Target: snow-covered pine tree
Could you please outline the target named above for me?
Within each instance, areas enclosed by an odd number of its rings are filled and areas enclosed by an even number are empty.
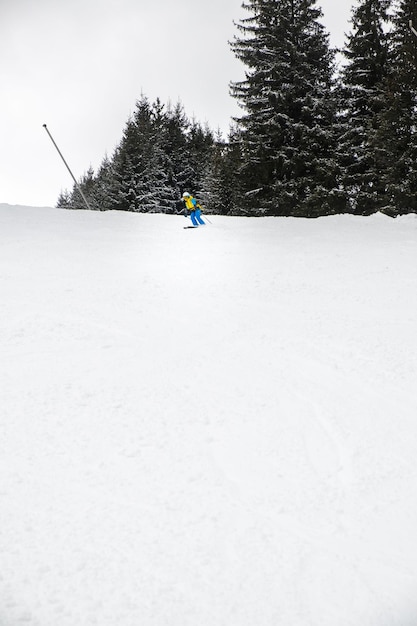
[[[184,179],[184,183],[186,190],[193,194],[198,194],[202,191],[205,172],[212,150],[214,142],[214,137],[213,133],[207,124],[203,126],[196,120],[192,118],[186,137],[186,143],[184,157],[184,167],[183,171]]]
[[[417,5],[415,0],[399,0],[394,5],[388,62],[388,73],[383,94],[384,107],[380,114],[379,126],[375,142],[375,151],[384,189],[384,201],[381,210],[393,215],[410,212],[417,212],[417,39],[409,27],[409,22],[417,23]]]
[[[152,106],[153,144],[150,156],[148,168],[150,175],[153,180],[151,200],[154,208],[148,209],[154,212],[175,213],[177,207],[179,192],[176,186],[170,159],[168,155],[167,126],[169,116],[165,109],[165,107],[158,98]]]
[[[352,29],[348,37],[343,53],[347,61],[341,72],[341,112],[340,121],[341,133],[337,150],[341,167],[341,181],[348,198],[347,211],[361,215],[370,214],[379,209],[384,189],[375,155],[374,144],[379,122],[379,115],[384,105],[384,101],[381,94],[387,71],[387,59],[388,47],[386,29],[390,0],[361,0],[352,11]]]
[[[224,176],[225,170],[225,154],[226,146],[219,130],[215,136],[215,140],[211,152],[204,174],[202,183],[202,187],[200,191],[200,199],[207,210],[214,213],[221,214],[227,213],[227,194]]]
[[[187,142],[187,133],[189,126],[189,121],[184,111],[182,103],[178,102],[174,107],[168,104],[165,114],[162,135],[162,146],[166,159],[166,165],[169,183],[173,189],[177,200],[176,205],[176,210],[180,212],[183,208],[183,204],[180,199],[183,192],[186,188],[187,174],[187,166],[186,162],[187,152],[186,146]]]
[[[152,182],[147,172],[151,152],[153,148],[152,139],[153,134],[151,104],[143,94],[136,104],[136,108],[133,114],[126,124],[121,141],[116,154],[113,166],[117,183],[118,208],[123,210],[136,212],[143,211],[147,196],[151,191]]]
[[[95,202],[99,209],[103,211],[114,209],[118,200],[115,195],[115,180],[112,162],[106,154],[99,168],[94,180],[94,196]]]
[[[57,201],[56,208],[72,209],[71,202],[71,193],[66,189],[62,190],[59,196]]]
[[[164,123],[165,119],[162,105],[158,99],[153,105],[148,100],[145,95],[137,103],[133,116],[127,122],[121,143],[116,151],[112,166],[116,190],[116,208],[136,212],[175,211],[177,196],[170,180],[163,144]]]
[[[257,214],[315,216],[338,211],[339,193],[337,188],[336,165],[333,159],[335,136],[333,129],[336,112],[336,101],[333,89],[333,71],[334,55],[329,46],[328,36],[320,20],[322,13],[314,0],[248,0],[241,6],[250,12],[250,17],[243,19],[237,27],[244,36],[231,42],[233,53],[248,67],[245,80],[231,84],[232,95],[237,98],[245,114],[237,120],[242,129],[242,165],[240,169],[240,184],[245,196],[248,209]]]
[[[79,189],[80,187],[85,198],[86,198],[91,209],[95,210],[99,209],[95,200],[95,181],[93,169],[91,165],[85,174],[80,178],[77,185],[74,184],[69,200],[69,204],[66,208],[77,209],[86,209],[86,205]]]
[[[238,181],[236,173],[240,163],[240,159],[236,158],[236,154],[235,150],[239,148],[239,143],[232,141],[233,133],[233,129],[230,128],[229,142],[224,140],[220,131],[217,132],[204,175],[201,193],[201,199],[205,207],[210,212],[224,215],[238,213],[239,211],[239,198],[236,193],[238,185]]]

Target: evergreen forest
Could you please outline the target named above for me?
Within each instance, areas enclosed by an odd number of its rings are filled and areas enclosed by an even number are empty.
[[[151,102],[142,94],[126,124],[120,141],[110,158],[106,155],[97,171],[90,168],[72,190],[61,192],[57,206],[65,208],[85,208],[80,188],[94,210],[178,213],[182,211],[181,193],[188,191],[197,197],[207,212],[226,215],[315,217],[340,213],[367,215],[379,211],[392,216],[417,211],[417,36],[412,27],[417,24],[417,3],[413,0],[356,0],[351,13],[350,27],[343,50],[332,50],[322,19],[322,11],[317,0],[244,0],[245,17],[236,24],[236,34],[230,45],[232,53],[244,64],[245,80],[230,85],[231,95],[236,99],[243,114],[231,120],[228,138],[187,116],[181,103],[167,105],[158,100]]]

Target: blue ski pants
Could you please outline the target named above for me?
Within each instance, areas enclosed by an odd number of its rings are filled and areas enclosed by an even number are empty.
[[[202,225],[206,224],[205,223],[201,217],[201,209],[197,208],[190,213],[191,220],[194,226]]]

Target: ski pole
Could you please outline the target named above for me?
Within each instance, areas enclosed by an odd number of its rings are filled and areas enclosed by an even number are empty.
[[[207,220],[208,223],[212,224],[211,220],[209,219],[205,213],[203,213],[203,216],[205,220]]]
[[[417,37],[417,30],[414,28],[412,20],[409,21],[409,26],[412,33]]]
[[[57,151],[69,172],[77,188],[80,193],[83,200],[88,210],[92,210],[79,184],[75,178],[69,166],[63,156],[46,125],[47,124],[43,124],[43,126],[48,134]]]

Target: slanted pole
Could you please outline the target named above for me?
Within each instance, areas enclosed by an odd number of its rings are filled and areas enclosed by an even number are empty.
[[[48,129],[46,124],[42,124],[48,134],[57,151],[69,172],[77,188],[80,193],[83,200],[88,210],[92,210],[80,186],[67,163],[62,154]]]
[[[412,20],[409,21],[409,26],[412,33],[417,37],[417,30],[414,28]]]

